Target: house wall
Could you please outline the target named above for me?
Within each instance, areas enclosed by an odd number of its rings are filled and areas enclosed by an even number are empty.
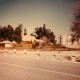
[[[32,48],[32,44],[28,44],[24,43],[26,44],[23,43],[21,44],[16,44],[15,48]]]
[[[12,44],[5,44],[5,47],[12,47]]]

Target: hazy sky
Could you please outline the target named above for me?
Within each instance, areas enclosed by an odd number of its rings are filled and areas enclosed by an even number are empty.
[[[30,33],[34,31],[35,27],[38,27],[43,26],[44,22],[46,24],[46,28],[50,28],[54,33],[55,34],[68,34],[70,33],[70,29],[69,29],[71,24],[72,14],[72,9],[73,1],[75,0],[0,0],[0,25],[4,26],[9,24],[13,26],[14,27],[18,26],[18,24],[22,23],[23,25],[23,26],[27,28],[27,32]]]

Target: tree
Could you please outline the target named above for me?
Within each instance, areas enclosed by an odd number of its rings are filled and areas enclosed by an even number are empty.
[[[50,34],[50,41],[55,44],[55,36],[53,30]]]
[[[27,31],[25,27],[24,31],[24,35],[27,35]]]
[[[20,43],[22,40],[22,25],[17,25],[19,26],[15,28],[14,40],[18,43]]]
[[[35,32],[37,35],[37,37],[35,38],[39,39],[43,39],[43,37],[47,37],[48,38],[48,42],[53,42],[51,43],[55,44],[55,36],[52,30],[51,32],[51,29],[46,29],[46,24],[44,24],[43,27],[39,27],[35,28]]]
[[[13,41],[14,39],[14,30],[12,26],[10,25],[8,25],[7,28],[7,38],[9,41]]]
[[[14,30],[12,26],[10,25],[6,26],[8,27],[4,26],[2,27],[1,25],[0,30],[0,41],[6,40],[13,41],[14,40],[13,36],[14,34]]]
[[[22,40],[22,28],[23,28],[22,24],[19,24],[18,27],[15,28],[15,31],[11,25],[5,26],[0,26],[0,41],[9,40],[10,41],[14,41],[14,40],[18,43],[20,43]]]
[[[4,41],[3,34],[3,28],[0,24],[0,42],[3,41]]]
[[[72,39],[73,37],[72,41],[77,40],[79,41],[80,35],[80,0],[76,0],[76,1],[73,6],[73,18],[71,28],[70,28],[72,32],[72,37],[73,35]]]

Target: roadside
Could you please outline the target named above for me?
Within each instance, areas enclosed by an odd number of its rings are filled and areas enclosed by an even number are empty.
[[[8,55],[9,56],[16,56],[23,57],[32,58],[36,59],[34,58],[39,59],[51,60],[58,61],[62,61],[66,62],[64,61],[73,62],[80,62],[80,51],[58,51],[44,50],[46,51],[42,50],[39,50],[35,49],[37,50],[31,49],[7,49],[3,50],[0,50],[0,55],[4,56]]]

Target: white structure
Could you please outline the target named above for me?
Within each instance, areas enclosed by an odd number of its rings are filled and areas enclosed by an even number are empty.
[[[36,39],[37,42],[41,43],[45,43],[46,42],[40,39]]]
[[[24,35],[26,36],[22,36],[22,41],[33,41],[37,39],[33,36],[29,35]]]
[[[6,47],[9,48],[9,47],[13,47],[14,43],[15,45],[16,43],[14,40],[13,42],[7,41],[2,41],[4,42],[0,42],[0,44],[3,44],[5,48]]]
[[[56,35],[57,44],[60,44],[67,47],[76,48],[80,48],[80,38],[78,43],[78,41],[74,41],[73,45],[71,41],[72,37],[73,36],[67,35],[60,35],[62,36],[58,35],[57,37]]]
[[[63,46],[64,44],[64,46],[68,44],[68,36],[63,35],[62,37],[61,35],[61,41],[60,41]]]

